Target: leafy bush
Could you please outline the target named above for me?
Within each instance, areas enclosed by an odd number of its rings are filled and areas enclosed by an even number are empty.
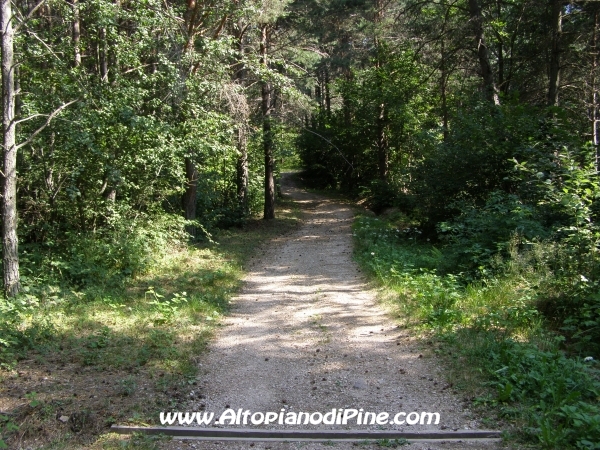
[[[531,138],[539,134],[539,111],[521,105],[507,104],[497,107],[474,96],[463,99],[463,104],[455,117],[447,139],[439,143],[420,160],[412,173],[410,186],[419,199],[418,208],[429,223],[436,224],[441,221],[447,221],[460,212],[459,206],[464,206],[456,202],[462,202],[466,205],[483,205],[490,194],[495,191],[512,192],[517,182],[511,178],[515,164],[510,161]]]
[[[406,199],[399,195],[399,189],[386,181],[380,180],[374,180],[367,186],[362,187],[359,195],[366,200],[365,205],[371,210],[378,214],[382,212],[386,208],[394,206],[399,206],[402,202],[402,206],[406,206]]]
[[[530,205],[525,204],[515,195],[505,193],[501,191],[492,191],[488,197],[484,206],[480,208],[468,205],[464,202],[454,204],[461,212],[459,216],[448,222],[439,222],[438,228],[443,237],[449,244],[445,250],[447,259],[444,265],[444,271],[472,271],[476,269],[483,269],[488,266],[495,255],[507,256],[507,250],[513,236],[518,236],[521,242],[525,243],[548,236],[548,232],[538,219],[536,209]]]
[[[588,362],[567,358],[559,350],[542,351],[533,346],[519,344],[509,340],[503,342],[490,352],[490,374],[499,394],[499,399],[505,402],[518,401],[528,406],[526,414],[530,427],[527,431],[530,435],[546,448],[598,448],[595,443],[600,442],[600,407],[597,402],[600,391],[600,383],[597,377],[590,369],[593,361]],[[503,400],[502,393],[511,392]]]
[[[80,285],[95,283],[118,283],[128,277],[134,277],[147,271],[169,247],[185,240],[183,219],[178,216],[161,215],[157,216],[141,215],[137,218],[117,217],[113,218],[109,226],[92,233],[81,233],[69,232],[63,245],[65,249],[59,249],[59,257],[48,261],[49,265],[63,277]]]
[[[568,356],[561,348],[563,338],[544,329],[544,319],[536,307],[539,303],[538,296],[552,289],[566,290],[565,286],[557,285],[551,265],[565,256],[563,245],[546,241],[535,242],[524,248],[519,248],[520,239],[510,238],[511,227],[526,224],[520,229],[523,234],[529,228],[538,232],[540,224],[514,199],[501,195],[488,202],[486,214],[495,215],[501,229],[496,232],[492,229],[493,219],[474,215],[463,219],[464,230],[457,226],[456,233],[468,243],[484,238],[486,232],[491,233],[488,244],[505,243],[500,247],[489,247],[506,256],[486,259],[480,281],[468,283],[471,278],[467,273],[441,275],[437,270],[446,254],[419,239],[419,230],[413,227],[404,232],[393,224],[379,218],[359,218],[354,224],[354,235],[357,239],[357,259],[390,290],[397,306],[408,323],[415,322],[448,346],[449,353],[472,387],[474,374],[492,393],[477,399],[477,403],[497,405],[500,415],[516,422],[524,437],[547,448],[566,449],[595,449],[600,441],[600,375],[592,353],[597,349],[600,305],[597,299],[598,284],[580,279],[570,289],[584,300],[584,306],[573,310],[563,329],[586,358]],[[461,244],[450,241],[451,246]],[[496,266],[497,270],[486,270]]]
[[[37,348],[42,345],[49,342],[56,332],[50,322],[45,319],[33,315],[39,306],[37,299],[32,296],[24,294],[9,300],[0,297],[0,367],[9,369],[13,367],[17,359],[23,355],[26,351]]]

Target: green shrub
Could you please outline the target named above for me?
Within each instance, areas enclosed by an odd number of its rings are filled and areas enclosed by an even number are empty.
[[[510,243],[514,236],[518,236],[521,242],[525,243],[548,236],[548,232],[537,218],[535,208],[520,201],[517,196],[494,190],[488,197],[483,207],[467,206],[464,202],[456,207],[461,210],[460,215],[450,221],[438,223],[438,228],[444,239],[448,244],[444,251],[446,259],[442,270],[455,272],[466,271],[475,272],[489,266],[492,260],[497,254],[507,256]]]
[[[23,294],[9,300],[0,297],[0,366],[8,369],[13,367],[17,359],[23,355],[26,351],[37,348],[51,341],[55,334],[55,330],[49,320],[33,315],[40,304],[36,298],[30,295]]]
[[[523,437],[546,448],[563,449],[595,449],[600,441],[600,376],[594,356],[598,345],[599,319],[598,285],[582,278],[568,284],[565,277],[556,280],[554,266],[571,253],[567,245],[546,241],[532,242],[522,246],[522,238],[509,237],[513,226],[524,223],[536,232],[539,225],[528,212],[505,208],[513,199],[500,197],[500,207],[491,202],[487,214],[495,215],[501,230],[492,230],[493,218],[471,216],[463,222],[475,230],[457,229],[456,234],[468,243],[490,232],[489,245],[504,241],[504,245],[495,249],[497,254],[482,260],[483,268],[476,283],[468,273],[442,274],[435,268],[441,266],[446,254],[420,239],[419,228],[397,228],[395,224],[378,218],[360,218],[354,222],[357,260],[388,289],[407,323],[416,323],[430,335],[434,334],[447,348],[451,361],[456,361],[457,379],[469,380],[469,389],[474,389],[474,380],[489,389],[489,395],[477,399],[477,403],[494,404],[501,416],[516,423]],[[554,291],[572,293],[570,316],[563,309],[561,318],[568,317],[562,331],[568,332],[570,349],[576,348],[586,358],[571,356],[562,347],[563,337],[547,330],[548,323],[538,309],[540,296]],[[525,233],[528,227],[524,226],[518,231]],[[462,244],[451,241],[449,246]]]
[[[157,216],[140,215],[136,218],[115,218],[109,226],[92,233],[84,233],[69,232],[60,249],[58,257],[49,261],[49,265],[70,281],[80,285],[103,283],[119,283],[125,279],[147,272],[170,246],[182,242],[186,239],[184,232],[184,220],[178,216],[161,215]]]

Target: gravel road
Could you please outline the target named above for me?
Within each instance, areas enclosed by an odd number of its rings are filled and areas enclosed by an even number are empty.
[[[410,338],[377,303],[375,293],[370,289],[352,257],[352,223],[354,212],[352,206],[305,191],[294,185],[290,176],[284,176],[283,192],[297,201],[303,211],[303,224],[292,234],[276,239],[251,264],[243,288],[233,302],[233,309],[201,362],[199,384],[202,397],[188,404],[188,410],[214,412],[217,417],[227,408],[248,410],[252,412],[329,412],[333,409],[362,409],[366,412],[388,412],[392,418],[398,412],[439,412],[440,421],[438,425],[357,425],[353,419],[346,425],[291,425],[245,426],[254,428],[317,429],[396,429],[407,431],[485,429],[446,383],[440,363],[423,352],[418,342]],[[360,448],[349,442],[328,443],[226,442],[173,441],[164,448],[226,448],[281,449]],[[497,442],[417,442],[401,448],[418,449],[490,449],[501,448]]]

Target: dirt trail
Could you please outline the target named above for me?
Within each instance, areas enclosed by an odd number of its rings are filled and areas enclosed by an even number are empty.
[[[354,213],[351,207],[321,196],[303,191],[285,176],[283,190],[300,204],[304,212],[303,225],[291,235],[275,240],[265,252],[253,262],[241,293],[234,299],[232,312],[201,363],[200,388],[205,397],[190,404],[189,410],[214,412],[217,418],[227,407],[255,412],[280,411],[327,412],[334,408],[362,408],[366,411],[395,413],[416,411],[440,412],[441,419],[439,425],[385,425],[386,429],[410,431],[469,429],[482,428],[473,415],[446,386],[442,371],[435,361],[424,355],[415,341],[410,339],[378,305],[352,257],[352,238],[351,225]],[[430,443],[414,443],[404,449],[485,449],[500,448],[498,443]],[[178,448],[251,448],[249,443],[184,441],[170,444]],[[257,443],[252,449],[331,448],[315,443]],[[375,425],[358,425],[351,421],[349,426],[285,426],[286,429],[317,428],[375,429]],[[351,442],[335,443],[335,448],[355,448]]]

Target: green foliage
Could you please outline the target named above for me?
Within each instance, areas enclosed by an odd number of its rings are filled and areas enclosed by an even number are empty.
[[[29,350],[38,349],[50,343],[55,336],[56,331],[49,318],[39,317],[36,313],[40,306],[39,302],[35,297],[28,295],[21,295],[15,299],[8,300],[0,298],[0,368],[11,369],[15,366],[17,359],[21,357]]]
[[[405,199],[398,195],[399,190],[398,187],[382,180],[374,180],[370,182],[368,186],[364,186],[359,193],[360,197],[365,200],[365,205],[371,210],[377,213],[381,213],[386,208],[394,206],[406,206]]]
[[[371,55],[372,65],[361,70],[355,70],[352,77],[338,80],[335,86],[335,94],[341,97],[342,101],[338,108],[329,112],[320,109],[298,138],[299,151],[309,178],[317,180],[321,187],[340,187],[355,194],[364,185],[379,202],[388,203],[394,198],[385,201],[382,196],[385,182],[374,184],[379,175],[378,148],[374,143],[381,139],[389,162],[390,178],[397,186],[405,183],[406,164],[411,160],[415,151],[422,143],[419,137],[421,127],[428,122],[428,107],[427,100],[430,95],[422,82],[419,62],[415,54],[407,48],[392,48],[383,44]]]
[[[488,210],[474,223],[464,220],[465,231],[458,235],[469,242],[485,230],[492,231],[486,224],[479,230],[474,224],[483,223],[498,210],[508,216],[503,219],[496,217],[498,224],[511,224],[494,238],[504,243],[505,258],[486,259],[482,263],[487,270],[480,275],[480,281],[468,283],[473,279],[466,273],[441,275],[436,268],[445,266],[445,249],[439,250],[419,238],[419,229],[406,227],[406,217],[401,223],[366,217],[357,218],[354,226],[357,248],[356,257],[388,290],[394,306],[405,321],[435,334],[445,350],[453,356],[459,376],[471,378],[475,372],[490,393],[475,402],[496,406],[499,414],[515,422],[522,431],[523,438],[540,444],[545,448],[593,448],[600,438],[598,434],[600,375],[594,355],[597,347],[592,341],[596,336],[597,320],[581,320],[572,316],[566,323],[581,328],[577,337],[575,330],[565,330],[586,354],[586,358],[567,355],[561,347],[562,337],[553,336],[544,327],[543,317],[538,308],[537,294],[548,288],[553,279],[549,262],[556,254],[550,243],[535,243],[519,251],[519,242],[509,236],[513,225],[530,221],[531,215],[517,211],[512,215],[504,208],[509,198],[497,197],[502,206],[491,203]],[[596,315],[598,310],[590,311],[593,304],[590,300],[583,310]],[[596,289],[596,284],[590,286],[590,293]],[[582,340],[585,334],[590,334],[590,339]],[[510,208],[520,207],[518,202]]]
[[[524,106],[510,104],[500,107],[496,107],[480,100],[476,95],[463,100],[465,104],[453,118],[453,125],[446,140],[438,143],[427,151],[419,161],[413,172],[411,187],[418,199],[420,213],[428,223],[434,225],[454,217],[465,207],[482,207],[492,192],[503,191],[510,194],[514,189],[511,178],[514,165],[510,161],[531,137],[538,134],[538,110]]]
[[[548,237],[549,233],[538,218],[538,211],[530,205],[523,203],[518,196],[498,191],[492,191],[481,208],[458,202],[453,207],[461,212],[451,221],[438,223],[438,228],[442,239],[448,243],[445,252],[446,258],[443,270],[453,272],[465,271],[475,273],[486,269],[494,258],[500,255],[505,257],[514,235],[519,239],[518,244],[522,245]]]
[[[180,216],[161,214],[152,215],[137,213],[124,208],[113,211],[106,226],[94,232],[80,232],[70,231],[61,236],[57,236],[41,245],[35,244],[23,246],[27,252],[22,259],[25,274],[44,274],[41,278],[51,282],[67,282],[80,286],[104,284],[118,284],[129,278],[145,273],[163,256],[167,248],[185,242],[186,236],[183,230],[184,221]]]
[[[407,445],[409,445],[409,441],[403,438],[399,439],[392,439],[394,440],[387,439],[377,440],[376,443],[378,447],[387,448],[398,448]]]
[[[154,299],[148,303],[154,305],[158,313],[158,317],[154,321],[155,325],[160,325],[171,322],[173,318],[182,305],[182,304],[187,303],[186,292],[178,293],[174,293],[172,299],[164,299],[164,296],[156,292],[153,287],[149,287],[145,295],[146,296],[151,295]]]
[[[18,431],[19,427],[13,422],[9,416],[4,415],[0,415],[0,449],[7,449],[9,448],[5,440],[6,440],[9,435],[17,431]]]

